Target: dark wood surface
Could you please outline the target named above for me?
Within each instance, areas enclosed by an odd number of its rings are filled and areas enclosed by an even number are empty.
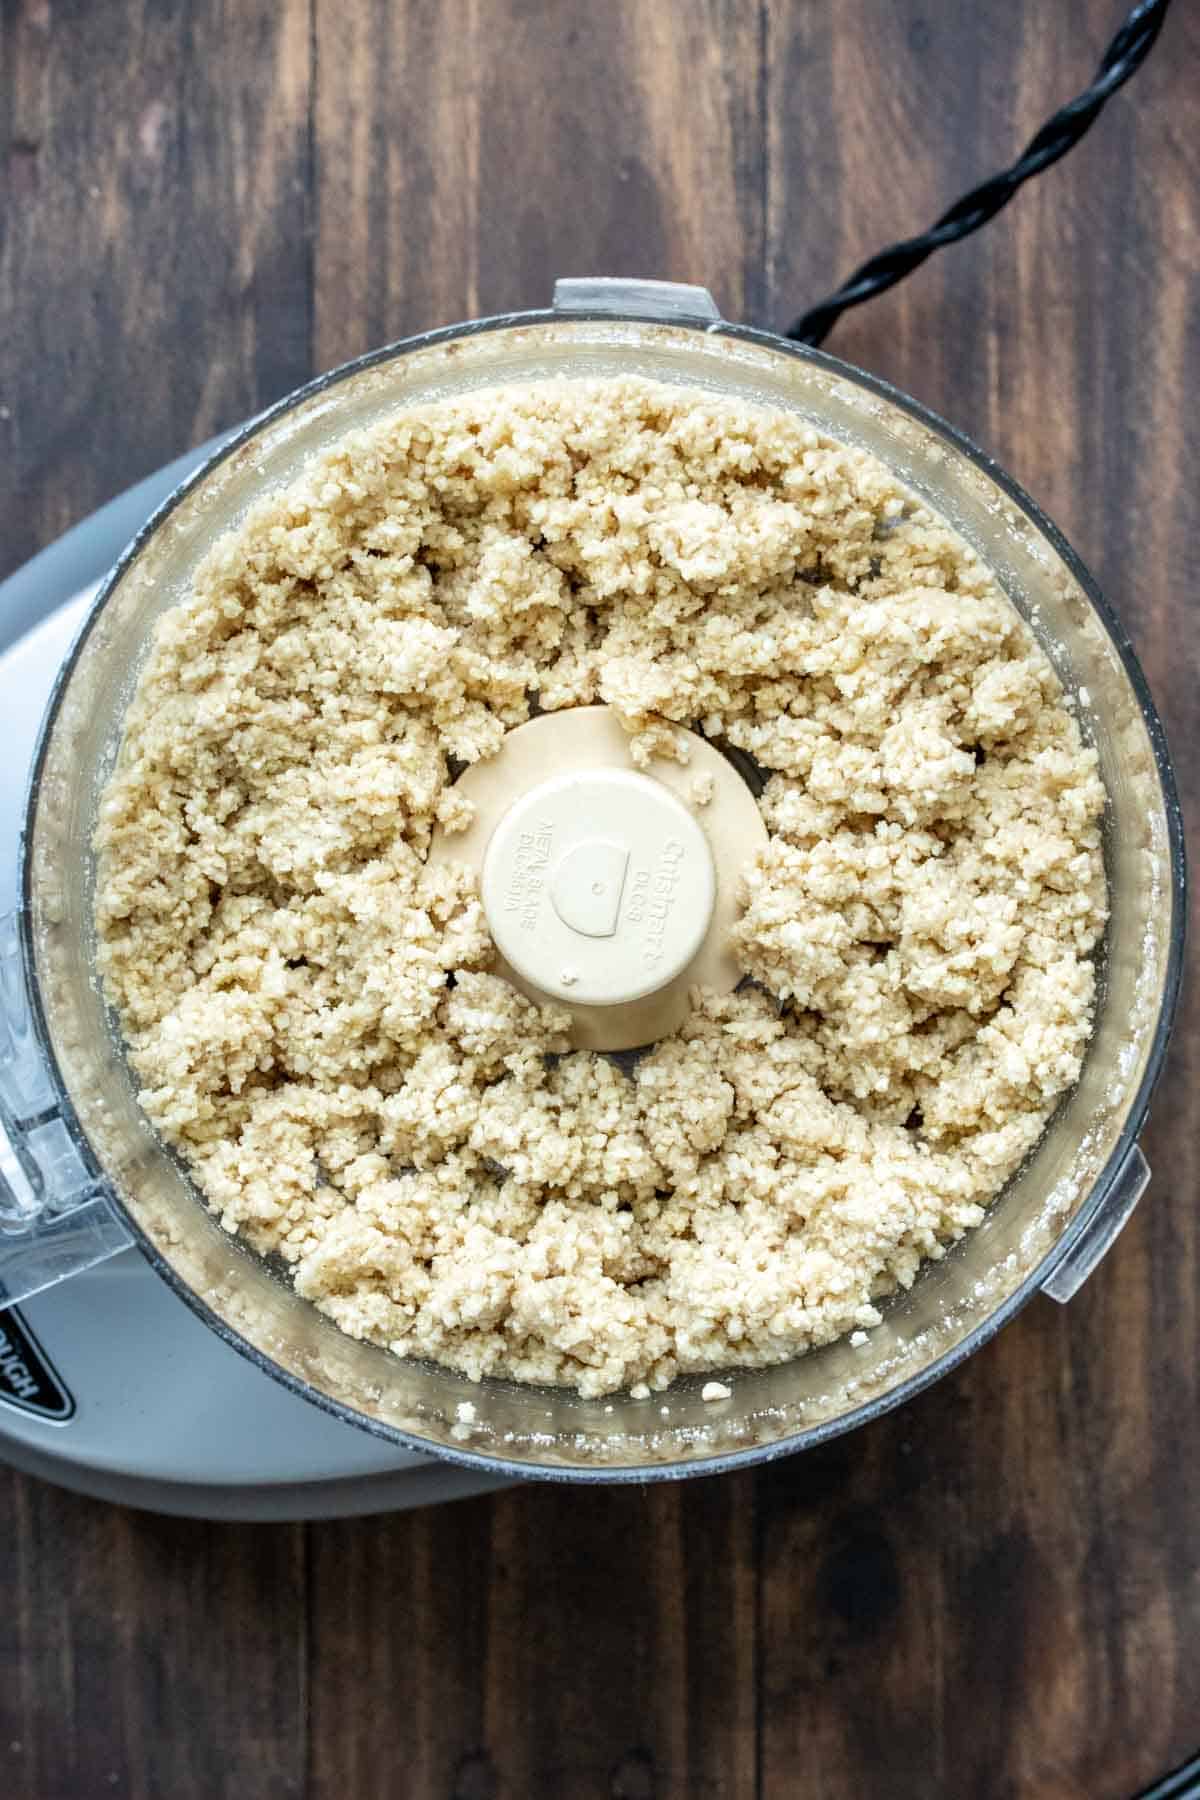
[[[0,1471],[0,1792],[9,1800],[309,1795],[325,1800],[812,1796],[816,1800],[1121,1800],[1200,1746],[1200,1410],[1197,1403],[1200,1015],[1190,993],[1146,1142],[1155,1182],[1115,1252],[1068,1310],[1040,1301],[953,1377],[874,1428],[752,1476],[643,1491],[522,1490],[412,1515],[304,1527],[217,1526],[125,1513]],[[924,226],[952,196],[1011,157],[1045,115],[1089,77],[1121,0],[442,0],[0,0],[0,573],[18,564],[122,486],[321,369],[379,341],[478,313],[544,302],[556,273],[649,273],[709,283],[729,315],[780,325],[886,240]],[[1064,527],[1126,619],[1166,719],[1193,822],[1200,732],[1199,80],[1197,8],[1178,3],[1153,59],[1076,152],[977,237],[841,324],[829,345],[953,418],[1008,466]]]

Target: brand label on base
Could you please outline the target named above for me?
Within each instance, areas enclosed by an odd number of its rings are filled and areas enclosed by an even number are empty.
[[[25,1320],[14,1306],[0,1311],[0,1405],[58,1423],[68,1421],[75,1413],[74,1399]]]

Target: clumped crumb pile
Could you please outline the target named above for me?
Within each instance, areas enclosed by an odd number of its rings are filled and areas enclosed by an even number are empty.
[[[975,1223],[1077,1074],[1091,1019],[1094,947],[1104,919],[1100,780],[1046,658],[976,556],[871,457],[827,440],[791,415],[628,379],[547,384],[418,407],[344,443],[214,549],[187,600],[162,619],[98,824],[100,957],[150,1119],[182,1154],[223,1225],[291,1264],[296,1287],[350,1332],[469,1372],[575,1385],[586,1393],[665,1387],[677,1373],[770,1363],[877,1322],[876,1302]],[[635,761],[677,751],[682,724],[748,752],[771,774],[760,802],[771,840],[746,875],[736,950],[749,981],[733,996],[698,992],[689,1021],[632,1068],[568,1048],[567,1014],[533,1006],[488,970],[494,952],[470,877],[424,860],[437,819],[457,822],[453,771],[492,753],[529,713],[600,701],[620,711]]]

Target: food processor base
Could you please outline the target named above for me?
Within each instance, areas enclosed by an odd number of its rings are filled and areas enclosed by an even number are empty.
[[[398,1449],[328,1415],[274,1381],[218,1338],[154,1273],[138,1250],[131,1249],[0,1314],[0,1461],[83,1494],[162,1512],[209,1519],[282,1520],[348,1516],[420,1506],[490,1490],[503,1482]],[[207,446],[118,498],[0,585],[0,706],[9,746],[9,779],[0,792],[0,914],[16,905],[18,839],[26,771],[46,698],[101,575],[156,505],[212,447]]]

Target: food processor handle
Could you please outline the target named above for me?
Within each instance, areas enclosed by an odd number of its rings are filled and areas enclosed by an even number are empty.
[[[110,1204],[108,1183],[99,1175],[37,1042],[22,968],[19,915],[11,912],[0,918],[0,1176],[0,1310],[105,1260],[131,1244],[132,1237]]]
[[[555,280],[552,310],[560,314],[578,314],[590,316],[613,314],[625,319],[642,318],[659,321],[718,324],[723,323],[719,308],[707,288],[659,280],[612,277],[581,277]]]

